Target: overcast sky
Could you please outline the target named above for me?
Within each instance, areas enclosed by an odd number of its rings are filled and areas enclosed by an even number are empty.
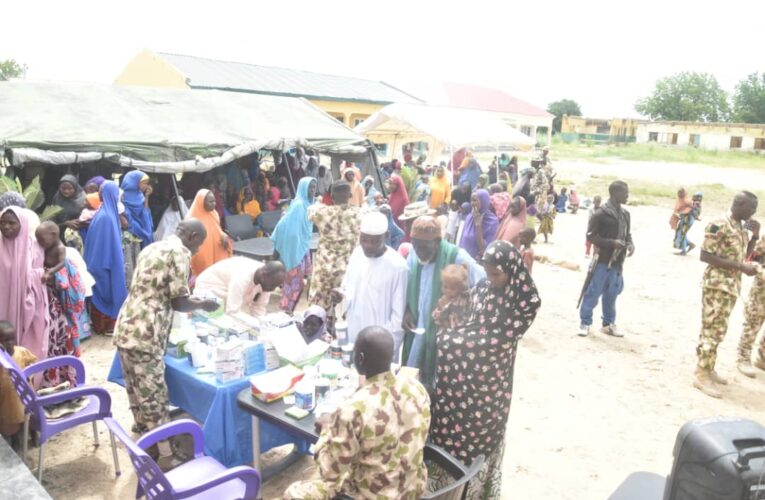
[[[762,53],[765,0],[692,1],[670,0],[488,1],[299,1],[199,2],[208,8],[185,2],[159,0],[118,2],[4,0],[0,33],[0,59],[13,58],[28,65],[28,79],[111,83],[133,56],[145,49],[383,80],[418,95],[441,81],[468,83],[497,88],[541,107],[564,97],[578,101],[585,115],[598,117],[637,116],[633,108],[636,99],[651,92],[654,80],[683,70],[711,72],[726,90],[732,91],[735,83],[753,71],[765,71],[765,58]]]

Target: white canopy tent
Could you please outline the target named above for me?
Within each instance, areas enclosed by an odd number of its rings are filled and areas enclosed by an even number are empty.
[[[398,145],[421,141],[429,143],[429,156],[431,161],[435,161],[447,149],[454,150],[464,147],[472,147],[487,146],[496,149],[511,149],[530,150],[534,145],[534,140],[516,129],[505,117],[503,113],[498,112],[442,106],[419,104],[396,103],[389,105],[375,113],[356,127],[353,131],[365,136],[376,144],[388,144],[386,161],[397,155],[395,149]]]

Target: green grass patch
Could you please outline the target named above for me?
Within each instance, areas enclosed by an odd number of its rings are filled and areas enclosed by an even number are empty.
[[[554,158],[566,160],[586,160],[596,162],[606,162],[613,159],[632,161],[661,162],[673,162],[699,164],[719,167],[751,169],[765,169],[765,156],[751,152],[735,151],[723,151],[703,150],[690,147],[675,146],[673,147],[656,144],[636,144],[608,145],[581,143],[565,143],[557,135],[553,140],[552,150]]]
[[[660,184],[647,180],[622,178],[630,186],[630,197],[629,206],[635,206],[646,205],[664,207],[669,210],[673,207],[677,194],[677,186],[668,184]],[[691,184],[686,187],[690,193],[702,192],[704,196],[703,208],[706,213],[722,213],[729,209],[732,200],[738,190],[717,183],[711,184]],[[590,176],[587,180],[576,186],[581,197],[592,197],[596,195],[602,196],[604,200],[608,197],[608,185],[618,178],[614,176]],[[765,200],[765,191],[754,191],[761,200]]]

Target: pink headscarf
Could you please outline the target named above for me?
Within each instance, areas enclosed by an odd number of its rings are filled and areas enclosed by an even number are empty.
[[[520,204],[520,210],[518,214],[514,215],[509,210],[506,215],[506,216],[502,221],[498,230],[496,239],[507,241],[513,244],[516,248],[520,248],[519,233],[526,227],[527,211],[527,206],[525,198],[519,196]]]
[[[9,211],[13,212],[19,220],[21,227],[16,239],[11,240],[0,237],[0,274],[3,278],[3,284],[0,288],[0,318],[11,322],[16,330],[17,344],[26,348],[40,360],[46,359],[48,350],[48,323],[49,313],[46,287],[42,282],[44,262],[44,251],[30,233],[28,215],[25,210],[18,207],[10,206],[0,212],[0,216]]]
[[[499,193],[495,193],[490,195],[490,200],[491,206],[494,212],[499,219],[503,218],[512,200],[510,193],[506,192],[501,192]]]

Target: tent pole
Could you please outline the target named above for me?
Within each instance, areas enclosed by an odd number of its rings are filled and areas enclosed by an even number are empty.
[[[173,191],[175,196],[178,201],[179,210],[182,219],[185,219],[188,211],[188,209],[184,200],[181,196],[176,180],[175,174],[170,174],[172,185]]]
[[[375,148],[373,144],[369,143],[367,146],[367,151],[370,156],[372,165],[376,173],[377,179],[380,184],[381,192],[384,198],[387,198],[387,194],[385,190],[385,185],[382,178],[380,171],[379,163],[376,156]]]
[[[285,163],[292,192],[294,198],[297,194],[296,187],[294,181],[289,163],[287,160],[287,156],[288,152],[286,150],[282,150],[282,161]]]

